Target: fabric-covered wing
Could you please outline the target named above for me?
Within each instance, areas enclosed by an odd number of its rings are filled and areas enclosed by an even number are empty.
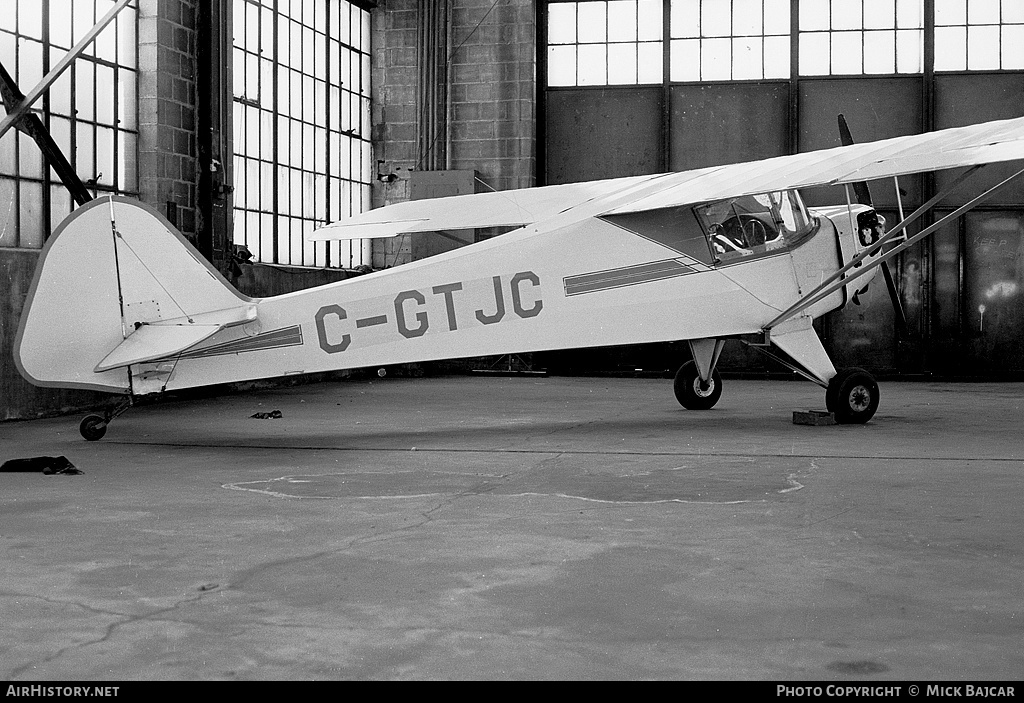
[[[914,135],[719,167],[694,177],[692,172],[673,174],[664,178],[656,192],[649,192],[627,203],[612,207],[603,214],[619,214],[685,205],[771,191],[843,184],[901,175],[983,164],[1024,159],[1024,118],[1016,118]]]
[[[322,241],[367,238],[385,238],[413,232],[429,232],[512,225],[522,226],[543,220],[585,202],[604,197],[636,184],[664,176],[660,174],[588,182],[411,201],[369,211],[315,230],[309,237],[312,241]]]

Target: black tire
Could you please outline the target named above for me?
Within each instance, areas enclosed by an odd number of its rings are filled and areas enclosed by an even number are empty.
[[[710,383],[705,387],[700,378],[695,362],[690,361],[680,367],[674,379],[673,389],[677,401],[684,407],[691,410],[706,410],[712,408],[718,401],[722,392],[722,381],[717,370],[713,371]]]
[[[84,417],[79,426],[81,436],[88,441],[96,441],[102,438],[105,434],[107,427],[107,423],[104,417],[95,414]]]
[[[860,368],[843,369],[830,381],[826,393],[826,408],[834,414],[837,424],[863,424],[869,421],[874,415],[879,403],[879,389],[877,383],[871,374]]]

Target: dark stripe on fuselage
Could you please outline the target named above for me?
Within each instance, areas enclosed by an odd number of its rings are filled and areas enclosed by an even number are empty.
[[[676,260],[672,259],[568,277],[564,278],[565,294],[569,296],[594,292],[667,279],[695,272],[695,269]]]
[[[290,327],[278,329],[251,337],[247,337],[230,341],[181,354],[179,358],[187,359],[257,351],[292,346],[298,346],[303,344],[301,326],[296,325]]]

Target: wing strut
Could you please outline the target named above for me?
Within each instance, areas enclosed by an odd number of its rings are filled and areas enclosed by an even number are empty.
[[[976,207],[978,203],[1000,190],[1024,172],[1023,168],[912,237],[907,238],[904,242],[866,265],[861,265],[862,261],[885,243],[894,239],[905,230],[908,225],[915,221],[981,169],[983,166],[975,166],[958,178],[951,185],[917,209],[909,216],[886,233],[871,249],[863,251],[829,277],[800,300],[764,326],[763,330],[769,330],[784,321],[792,317],[853,281],[885,263],[946,224]],[[846,273],[860,266],[851,276]]]

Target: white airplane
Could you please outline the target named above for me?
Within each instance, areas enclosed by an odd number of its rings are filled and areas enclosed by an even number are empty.
[[[725,339],[751,334],[788,355],[787,366],[825,388],[826,407],[840,423],[867,423],[879,405],[878,385],[868,372],[855,368],[836,371],[812,326],[813,319],[839,308],[867,284],[884,262],[971,208],[1024,171],[1019,171],[911,237],[906,228],[986,164],[1024,159],[1024,117],[753,162],[672,173],[408,202],[373,210],[315,231],[314,240],[357,238],[508,225],[520,227],[498,237],[406,265],[291,294],[253,300],[239,293],[154,209],[116,195],[99,199],[73,211],[47,241],[26,302],[15,344],[15,360],[23,376],[36,385],[100,390],[124,396],[115,409],[83,419],[79,431],[90,441],[103,436],[109,423],[139,396],[226,382],[431,360],[547,350],[687,340],[694,358],[680,367],[673,386],[678,401],[688,409],[711,409],[723,391],[716,365]],[[949,187],[886,232],[871,207],[851,200],[849,188],[877,178],[972,166]],[[847,184],[846,204],[811,211],[802,204],[800,188]]]

